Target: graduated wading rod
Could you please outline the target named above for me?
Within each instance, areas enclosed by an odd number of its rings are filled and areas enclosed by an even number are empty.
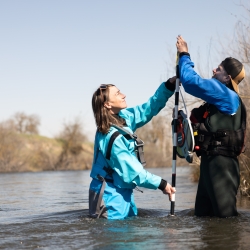
[[[174,125],[173,132],[173,148],[172,167],[172,187],[175,188],[176,186],[176,165],[177,147],[177,132],[178,116],[178,112],[179,94],[179,81],[180,83],[179,76],[179,54],[177,51],[176,68],[176,77],[175,96],[175,101],[173,127]],[[175,202],[175,194],[176,193],[172,194],[171,204],[170,213],[171,216],[174,216]]]

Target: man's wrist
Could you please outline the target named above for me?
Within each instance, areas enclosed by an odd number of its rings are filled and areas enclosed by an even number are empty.
[[[181,52],[180,54],[179,52],[179,57],[183,57],[181,56],[186,55],[190,57],[190,54],[187,52]]]

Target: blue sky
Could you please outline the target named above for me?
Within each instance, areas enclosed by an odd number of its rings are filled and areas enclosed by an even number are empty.
[[[16,112],[24,112],[28,114],[37,114],[41,120],[40,133],[51,138],[59,133],[64,122],[72,121],[78,116],[82,120],[87,134],[92,140],[95,129],[91,106],[91,98],[95,89],[102,83],[113,83],[127,96],[127,102],[129,106],[139,104],[147,100],[154,92],[160,83],[173,75],[176,49],[175,44],[177,35],[181,34],[188,43],[191,56],[195,61],[198,50],[205,61],[209,54],[210,42],[214,47],[219,39],[223,41],[233,35],[233,28],[238,18],[244,14],[243,8],[238,6],[239,1],[223,0],[199,0],[179,1],[157,0],[53,0],[0,0],[0,30],[1,34],[0,45],[0,100],[1,106],[0,121],[8,119]],[[215,53],[212,48],[210,53]],[[212,66],[207,71],[212,71]]]

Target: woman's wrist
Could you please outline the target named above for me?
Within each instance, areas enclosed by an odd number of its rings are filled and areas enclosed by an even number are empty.
[[[170,77],[165,83],[166,88],[171,91],[175,91],[175,84],[170,82]]]
[[[167,185],[167,181],[163,179],[162,178],[160,184],[158,188],[159,189],[162,191],[164,191]]]

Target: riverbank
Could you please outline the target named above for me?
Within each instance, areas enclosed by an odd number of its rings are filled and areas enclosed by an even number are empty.
[[[55,170],[79,170],[90,169],[93,155],[93,144],[89,142],[78,143],[75,145],[68,145],[67,141],[60,138],[56,139],[46,137],[38,135],[32,135],[15,133],[10,131],[10,133],[0,134],[0,172],[33,172]]]

